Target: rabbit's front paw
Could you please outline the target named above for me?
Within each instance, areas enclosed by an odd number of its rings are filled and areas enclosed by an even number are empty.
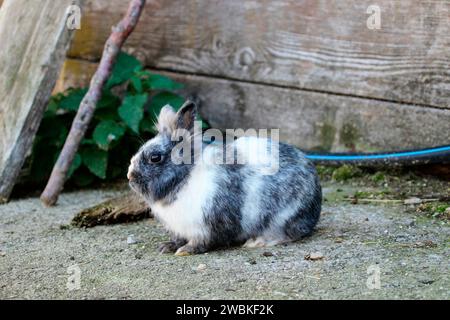
[[[172,253],[176,251],[179,248],[174,241],[168,241],[160,244],[158,248],[158,251],[163,254],[166,253]]]
[[[161,253],[173,253],[177,251],[177,249],[178,249],[187,243],[188,242],[184,239],[172,236],[170,241],[163,242],[159,245],[158,250]]]
[[[195,248],[190,245],[185,245],[177,249],[174,255],[181,256],[186,256],[190,255],[195,254]]]
[[[203,245],[194,245],[189,243],[179,248],[178,249],[175,253],[175,255],[180,256],[186,256],[190,255],[203,253],[207,251],[207,247]]]

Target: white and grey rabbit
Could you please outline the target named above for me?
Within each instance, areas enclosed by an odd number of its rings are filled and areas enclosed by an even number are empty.
[[[180,163],[172,160],[173,151],[178,142],[174,137],[176,131],[184,129],[193,139],[194,125],[197,111],[194,102],[187,101],[177,113],[169,106],[165,106],[160,113],[157,124],[158,134],[142,146],[132,159],[128,172],[128,178],[132,189],[144,197],[148,203],[154,215],[171,234],[171,240],[162,244],[159,249],[162,253],[173,252],[177,255],[185,255],[203,253],[215,248],[243,244],[247,247],[270,246],[295,241],[310,234],[313,230],[320,216],[322,196],[321,188],[315,168],[301,151],[289,145],[280,143],[278,147],[278,170],[273,174],[267,174],[260,165],[249,163],[215,164],[214,161],[205,161],[217,154],[217,146],[204,144],[199,158],[192,152],[192,163]],[[251,155],[266,154],[267,138],[241,137],[227,145],[236,154],[248,154],[247,150],[252,150]]]

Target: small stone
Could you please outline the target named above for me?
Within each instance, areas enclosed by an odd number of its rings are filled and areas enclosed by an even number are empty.
[[[436,281],[432,279],[420,279],[419,281],[420,283],[428,285],[433,283]]]
[[[135,256],[136,259],[142,259],[143,255],[140,253],[136,253]]]
[[[422,199],[416,197],[412,197],[412,198],[405,199],[404,202],[405,205],[411,205],[420,204],[422,203]]]
[[[136,244],[138,242],[135,238],[133,234],[132,234],[128,236],[127,239],[127,244]]]
[[[269,251],[266,251],[262,253],[262,256],[266,257],[270,257],[275,255],[273,253]]]
[[[207,268],[206,264],[199,264],[197,267],[197,271],[202,271],[206,269]]]
[[[415,220],[411,220],[407,225],[411,227],[415,226],[416,224]]]
[[[305,257],[304,256],[305,260],[309,260],[314,261],[320,260],[324,258],[323,254],[319,252],[313,252],[309,254],[308,253]]]
[[[257,263],[255,259],[250,259],[248,262],[249,264],[254,265]]]
[[[6,253],[4,252],[0,252],[0,256],[3,256],[1,257],[6,256]]]

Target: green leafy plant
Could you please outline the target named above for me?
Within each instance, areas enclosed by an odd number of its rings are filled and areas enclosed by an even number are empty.
[[[152,73],[144,69],[140,62],[135,57],[121,52],[118,57],[112,73],[103,90],[102,97],[98,104],[92,121],[85,137],[82,141],[69,172],[69,183],[73,183],[78,186],[86,186],[96,181],[113,179],[125,176],[130,158],[144,141],[155,134],[154,123],[159,112],[164,105],[169,104],[177,109],[183,104],[184,99],[172,91],[182,88],[182,84],[174,81],[166,76]],[[36,136],[31,157],[31,169],[28,178],[29,182],[40,183],[46,181],[67,137],[73,119],[88,88],[76,88],[52,96]]]

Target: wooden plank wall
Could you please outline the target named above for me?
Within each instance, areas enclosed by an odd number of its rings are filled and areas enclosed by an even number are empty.
[[[0,190],[0,203],[7,200],[22,166],[26,156],[30,150],[34,137],[41,120],[65,57],[70,41],[71,32],[66,28],[66,9],[74,1],[70,0],[58,1],[56,5],[53,0],[5,0],[0,10],[0,41],[1,45],[0,56]]]
[[[280,128],[283,139],[302,147],[326,150],[368,150],[397,149],[445,144],[450,142],[450,2],[443,0],[377,0],[381,13],[381,30],[371,30],[365,25],[369,16],[365,11],[374,1],[364,0],[227,0],[168,0],[159,2],[159,7],[149,0],[138,27],[126,43],[126,50],[138,56],[148,67],[161,72],[168,72],[187,83],[186,94],[197,93],[202,103],[202,113],[213,125],[221,128],[230,127]],[[88,0],[85,7],[81,31],[77,32],[68,55],[71,60],[66,68],[77,68],[83,75],[64,73],[81,83],[89,64],[99,60],[104,42],[112,26],[126,10],[126,1]],[[61,88],[71,84],[62,82]]]

